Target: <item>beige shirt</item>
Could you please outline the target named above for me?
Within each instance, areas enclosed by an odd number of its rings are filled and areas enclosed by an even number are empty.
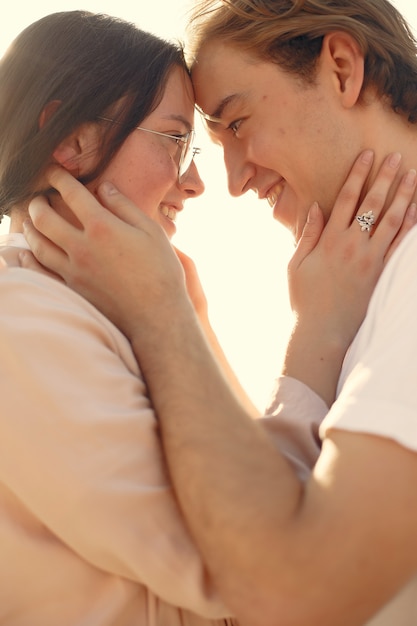
[[[66,286],[37,272],[15,267],[17,248],[1,249],[10,267],[0,269],[0,444],[0,623],[9,626],[163,626],[193,626],[224,625],[229,612],[222,603],[188,533],[170,485],[161,452],[157,425],[144,383],[128,341],[100,312]],[[26,246],[21,235],[2,237],[3,244]]]

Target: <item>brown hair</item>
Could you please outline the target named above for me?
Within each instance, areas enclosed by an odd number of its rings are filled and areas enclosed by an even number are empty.
[[[94,121],[107,114],[117,102],[123,102],[123,109],[118,111],[118,124],[110,126],[103,135],[103,143],[100,161],[94,171],[89,173],[88,180],[94,179],[108,163],[132,130],[157,107],[162,97],[169,72],[175,64],[186,68],[182,48],[143,31],[123,20],[109,16],[82,11],[70,11],[51,14],[30,25],[15,39],[0,62],[0,201],[1,213],[8,213],[12,206],[33,196],[37,181],[49,163],[54,150],[64,138],[83,123]],[[43,127],[39,128],[40,115],[47,103],[59,100],[60,106]]]
[[[409,27],[399,12],[386,0],[199,0],[193,11],[189,25],[190,41],[189,51],[191,63],[204,43],[218,39],[256,55],[263,60],[275,62],[284,70],[298,76],[308,82],[314,82],[316,62],[320,54],[323,38],[329,32],[339,30],[345,31],[355,38],[365,56],[365,76],[362,94],[371,85],[378,96],[387,98],[394,110],[406,116],[411,123],[417,121],[417,45]]]

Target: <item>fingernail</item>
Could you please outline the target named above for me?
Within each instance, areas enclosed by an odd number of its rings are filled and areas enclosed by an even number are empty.
[[[104,181],[100,187],[101,191],[107,195],[112,195],[118,192],[115,186],[111,183],[107,181]]]
[[[416,181],[416,170],[414,169],[412,169],[408,171],[405,177],[405,182],[408,186],[413,187]]]
[[[417,213],[417,205],[416,203],[412,203],[409,208],[408,211],[408,215],[411,220],[415,221],[415,220]]]
[[[308,213],[307,218],[307,222],[309,223],[313,221],[317,217],[318,209],[318,203],[316,202],[314,202],[311,207]]]
[[[373,151],[371,150],[367,150],[362,153],[361,158],[362,162],[366,164],[370,164],[372,162],[373,158]]]
[[[399,167],[398,166],[401,160],[401,154],[398,152],[394,153],[389,157],[389,165],[393,168]]]

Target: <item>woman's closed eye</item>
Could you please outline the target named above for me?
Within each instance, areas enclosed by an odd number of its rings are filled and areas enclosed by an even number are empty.
[[[189,132],[181,134],[179,133],[174,133],[172,134],[172,138],[175,139],[176,143],[180,145],[183,143],[186,143],[188,140]]]

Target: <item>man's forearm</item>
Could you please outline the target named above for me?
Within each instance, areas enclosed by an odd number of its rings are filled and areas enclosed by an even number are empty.
[[[233,595],[241,593],[242,587],[251,590],[259,559],[268,554],[268,537],[286,524],[298,507],[301,489],[298,482],[286,461],[280,456],[260,425],[249,416],[228,386],[207,344],[191,307],[184,301],[177,312],[171,312],[171,321],[153,318],[149,323],[146,334],[133,341],[133,347],[137,352],[161,426],[163,442],[173,482],[186,519],[211,570],[228,600],[233,602]],[[231,571],[239,572],[239,583],[236,587]],[[278,506],[270,494],[277,494]]]

